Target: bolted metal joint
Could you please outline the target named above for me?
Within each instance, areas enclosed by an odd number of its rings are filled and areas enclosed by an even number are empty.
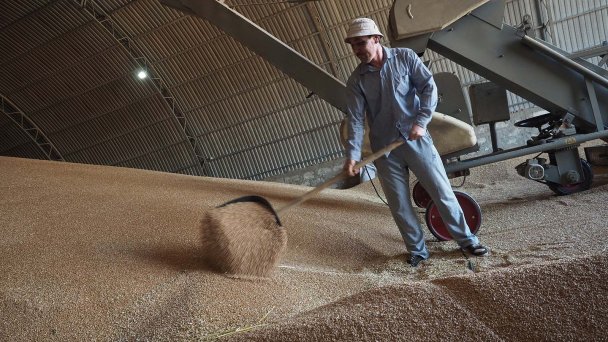
[[[563,181],[564,179],[565,184],[576,184],[582,182],[580,174],[577,171],[573,170],[568,170],[570,171],[565,172],[563,176]]]

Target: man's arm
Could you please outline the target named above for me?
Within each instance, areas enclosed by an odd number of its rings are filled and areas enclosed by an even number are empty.
[[[435,110],[438,101],[437,88],[433,78],[432,74],[413,50],[408,50],[408,56],[409,66],[411,71],[410,75],[412,83],[417,91],[420,102],[419,112],[417,114],[414,127],[418,125],[420,129],[414,128],[412,129],[418,131],[422,128],[422,132],[426,131],[426,127],[431,120],[432,114]],[[410,134],[416,134],[414,131]]]
[[[426,134],[426,128],[423,128],[416,123],[414,124],[413,124],[411,129],[410,130],[408,138],[410,140],[416,140],[422,137]]]
[[[348,134],[346,146],[346,160],[344,166],[344,170],[348,172],[349,176],[355,176],[359,171],[353,169],[355,163],[361,159],[361,151],[364,134],[365,106],[365,98],[360,88],[352,76],[347,83],[346,90],[348,125]]]

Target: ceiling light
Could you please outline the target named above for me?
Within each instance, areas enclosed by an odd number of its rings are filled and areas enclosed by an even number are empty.
[[[142,69],[137,72],[137,76],[138,78],[143,80],[144,79],[148,77],[148,74],[146,70],[145,70]]]

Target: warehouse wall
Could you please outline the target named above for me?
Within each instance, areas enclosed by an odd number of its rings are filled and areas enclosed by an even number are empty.
[[[264,179],[266,181],[277,182],[310,186],[316,186],[322,183],[341,172],[344,161],[344,157],[332,160]],[[523,128],[513,129],[513,124],[518,121],[529,117],[542,110],[536,107],[532,107],[511,114],[511,120],[498,123],[496,125],[497,142],[498,148],[505,149],[525,145],[527,140],[538,132],[533,128]],[[481,125],[474,127],[476,136],[480,147],[479,151],[464,155],[464,159],[492,152],[491,138],[489,125]],[[346,188],[355,184],[355,180],[352,179],[336,183],[332,188]]]

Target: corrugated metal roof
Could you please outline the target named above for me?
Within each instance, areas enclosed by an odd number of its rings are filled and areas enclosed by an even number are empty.
[[[246,17],[255,22],[268,17],[284,12],[284,11],[294,7],[301,6],[301,4],[293,3],[289,3],[282,1],[239,0],[228,0],[224,2],[232,8],[243,14]]]
[[[10,94],[26,86],[44,79],[63,70],[71,68],[81,60],[90,58],[118,43],[99,30],[98,26],[91,23],[87,23],[72,30],[38,47],[30,53],[23,56],[18,56],[5,63],[0,70],[0,77],[6,81],[0,84],[0,91],[6,94]]]
[[[0,135],[0,155],[11,155],[11,151],[15,151],[20,146],[28,144],[32,142],[28,135],[3,113],[0,110],[0,132],[3,132]]]
[[[128,74],[106,83],[84,93],[77,97],[71,98],[56,104],[32,113],[31,117],[40,122],[50,134],[58,133],[70,127],[76,126],[129,105],[143,101],[156,93],[152,85],[134,78],[132,74]],[[70,113],[77,113],[77,115],[70,115]]]
[[[2,28],[2,33],[0,36],[0,44],[3,48],[3,52],[0,56],[0,64],[4,64],[7,61],[20,56],[28,51],[73,29],[82,25],[88,21],[84,15],[78,11],[73,1],[65,0],[51,1],[45,5],[44,2],[38,3],[42,6],[37,9],[29,7],[29,14],[25,16],[24,20],[17,20]],[[11,13],[18,13],[23,7],[17,4],[22,1],[7,1],[5,11]],[[61,21],[56,19],[61,17]]]
[[[145,98],[113,111],[105,114],[69,127],[69,128],[50,136],[67,157],[76,150],[81,150],[116,138],[125,135],[131,134],[138,130],[160,122],[172,119],[163,108],[165,104],[159,95],[155,95],[150,98]],[[116,122],[121,122],[120,126],[115,125]]]
[[[78,64],[41,80],[27,87],[21,89],[8,95],[13,99],[20,104],[24,111],[36,111],[46,107],[55,105],[60,102],[73,97],[78,96],[99,86],[130,73],[135,69],[124,50],[119,46],[115,46],[107,50],[88,59],[83,60]],[[29,101],[32,99],[36,99],[36,101]]]
[[[0,29],[4,28],[9,25],[28,16],[37,11],[51,2],[51,0],[31,0],[27,1],[4,1],[0,2]]]
[[[231,52],[224,57],[230,57],[232,53],[241,53],[234,45],[238,45],[234,40],[206,22],[191,16],[187,16],[178,19],[153,31],[145,32],[134,39],[143,47],[145,54],[153,63],[158,64],[163,62],[167,59],[179,58],[183,54],[189,54],[201,55],[202,58],[209,58],[205,64],[201,64],[200,67],[204,68],[207,64],[212,65],[227,63],[221,58],[208,51],[210,44]],[[251,54],[245,53],[244,57]]]
[[[0,155],[14,157],[36,159],[44,160],[48,159],[47,154],[43,153],[39,146],[30,140],[22,144],[19,144],[11,148],[1,152]]]
[[[136,39],[138,35],[158,28],[183,16],[180,12],[168,9],[157,1],[144,0],[128,2],[128,5],[118,9],[111,13],[112,19],[117,22],[127,35]]]
[[[138,0],[103,0],[98,3],[103,9],[106,13],[111,13],[118,9],[125,7],[137,1]]]
[[[55,143],[69,161],[143,168],[189,174],[202,174],[204,167],[211,176],[259,179],[341,156],[342,147],[338,139],[338,126],[343,114],[314,96],[306,89],[224,33],[203,20],[163,6],[156,0],[87,0],[87,5],[96,4],[105,14],[96,12],[99,22],[77,0],[27,1],[8,0],[0,5],[0,92],[20,107]],[[294,3],[274,0],[227,0],[226,3],[344,82],[359,62],[343,39],[348,22],[355,17],[366,16],[375,19],[385,34],[392,0],[329,0]],[[504,22],[516,26],[525,14],[530,14],[537,34],[567,51],[574,52],[601,44],[608,39],[608,0],[507,0]],[[425,56],[434,72],[445,71],[455,72],[465,87],[483,81],[481,77],[429,50]],[[36,154],[15,130],[16,126],[9,123],[0,126],[0,136],[10,138],[0,141],[0,150],[11,150],[14,155],[29,151],[34,158]],[[133,77],[138,65],[147,65],[156,80],[139,80]],[[532,105],[515,95],[508,94],[512,112]],[[187,134],[191,134],[202,160],[197,160]],[[107,27],[118,30],[123,37],[108,31]]]

